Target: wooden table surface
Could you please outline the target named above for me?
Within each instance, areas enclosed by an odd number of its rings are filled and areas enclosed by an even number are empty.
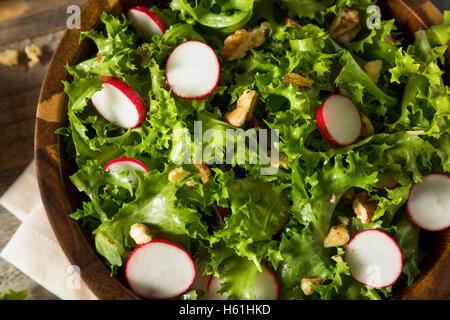
[[[0,66],[0,197],[33,159],[33,137],[35,112],[42,80],[49,61],[56,46],[64,31],[68,15],[66,11],[69,5],[83,5],[87,0],[0,0],[0,52],[9,49],[15,49],[20,51],[20,65],[13,67]],[[19,290],[27,290],[31,293],[28,299],[58,299],[54,295],[36,283],[10,264],[0,258],[0,292],[10,289]],[[21,222],[0,205],[0,250],[5,246]],[[40,63],[31,69],[27,69],[27,59],[23,51],[28,44],[38,44],[43,50],[43,56]],[[450,0],[432,0],[440,10],[450,9]]]

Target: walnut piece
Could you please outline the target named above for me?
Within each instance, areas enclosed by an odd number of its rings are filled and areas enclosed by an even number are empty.
[[[42,51],[40,47],[34,44],[25,47],[25,53],[30,61],[28,62],[28,66],[31,68],[35,66],[41,60],[39,59],[42,55]]]
[[[243,125],[246,121],[251,120],[253,114],[253,110],[256,104],[258,97],[258,93],[254,90],[245,90],[244,92],[238,100],[236,109],[225,114],[223,119],[230,124],[234,126],[239,127]]]
[[[356,197],[353,203],[353,209],[355,214],[360,221],[364,224],[370,223],[377,206],[377,202],[373,201],[367,202],[368,196],[367,192],[362,192],[361,194]]]
[[[202,175],[201,180],[203,184],[205,184],[209,181],[209,177],[211,174],[209,167],[205,164],[194,164],[198,169],[199,173],[203,174]]]
[[[343,8],[340,14],[335,17],[330,27],[329,32],[331,37],[338,42],[343,43],[347,43],[354,39],[361,29],[361,26],[359,20],[359,12],[356,10],[347,8]]]
[[[2,64],[8,66],[14,66],[18,64],[19,60],[19,52],[16,50],[6,50],[0,53],[0,64]]]
[[[362,125],[361,132],[361,137],[369,137],[375,134],[374,128],[369,118],[363,114],[361,114],[361,121]]]
[[[349,219],[347,217],[343,216],[338,216],[338,219],[342,225],[348,226],[350,223]]]
[[[244,57],[247,51],[262,45],[265,41],[270,31],[268,22],[263,22],[259,27],[253,28],[248,31],[244,29],[237,30],[232,34],[227,37],[224,42],[224,47],[222,48],[221,55],[230,61]]]
[[[383,61],[381,60],[373,60],[375,61],[370,61],[364,65],[363,69],[370,79],[375,83],[377,83],[379,79],[381,72],[382,67],[383,65]]]
[[[285,75],[284,74],[283,78],[287,84],[291,83],[300,88],[307,89],[311,89],[312,85],[315,81],[306,78],[298,74],[294,73],[289,73]]]
[[[188,172],[181,167],[180,167],[170,171],[168,175],[168,180],[172,182],[178,182],[182,180],[188,176],[189,174],[189,172]]]
[[[331,259],[338,263],[339,262],[343,262],[343,260],[341,256],[337,254],[333,256],[332,255]]]
[[[301,281],[301,288],[304,294],[308,296],[313,294],[314,293],[314,289],[312,287],[313,284],[320,284],[325,280],[322,278],[303,278]]]
[[[148,227],[145,225],[140,223],[136,223],[131,226],[130,231],[130,235],[131,237],[138,245],[141,244],[149,242],[152,240],[152,236],[150,234]]]
[[[278,168],[280,167],[286,170],[289,170],[288,161],[288,157],[285,153],[281,152],[278,157],[278,161],[272,160],[271,158],[271,166]]]
[[[346,244],[350,239],[349,233],[347,229],[346,230],[346,226],[341,224],[337,226],[333,226],[330,230],[327,236],[324,241],[324,246],[325,248],[342,246]]]
[[[327,194],[327,202],[332,205],[336,205],[336,203],[337,199],[335,194],[334,192],[330,194]]]

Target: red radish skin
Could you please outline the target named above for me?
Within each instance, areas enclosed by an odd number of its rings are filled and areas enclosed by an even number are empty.
[[[218,207],[218,216],[216,216],[216,223],[218,223],[219,224],[222,219],[222,222],[224,218],[227,217],[228,213],[228,208],[220,207]]]
[[[217,87],[220,80],[220,64],[216,54],[212,48],[203,42],[195,40],[190,40],[182,43],[175,48],[167,59],[165,73],[167,84],[178,97],[191,100],[198,100],[208,97]],[[191,53],[196,55],[187,61],[183,61],[185,56],[182,54],[182,50],[186,51],[186,46],[191,46],[195,49]],[[204,82],[206,89],[198,90],[204,85],[199,83],[198,78],[199,74],[206,74],[209,73],[209,79],[199,79]],[[198,66],[200,61],[209,63],[210,67]],[[203,59],[198,59],[198,54],[201,49],[205,50],[200,54],[204,54]],[[181,70],[180,65],[185,65],[187,69]],[[179,79],[184,77],[190,77],[190,79]]]
[[[145,171],[147,174],[149,171],[145,165],[141,162],[140,161],[133,158],[127,157],[120,157],[122,158],[117,158],[107,163],[104,168],[104,171],[108,171],[114,164],[125,162],[130,162],[135,164],[141,167],[143,171]]]
[[[145,165],[139,161],[133,158],[125,157],[121,157],[123,158],[118,158],[111,161],[104,166],[104,171],[117,171],[121,172],[129,170],[129,174],[128,178],[134,185],[138,185],[138,179],[134,172],[136,170],[148,173],[149,171]]]
[[[376,229],[368,229],[359,232],[353,236],[353,238],[349,241],[345,247],[344,259],[349,265],[351,274],[354,279],[361,284],[369,286],[373,288],[383,288],[388,287],[392,285],[397,281],[400,276],[402,272],[403,266],[403,255],[400,247],[397,243],[391,236],[384,232],[380,230]],[[357,238],[367,232],[378,233],[379,237],[378,241],[371,241],[372,244],[378,244],[382,241],[380,239],[384,238],[384,240],[389,239],[389,243],[394,246],[390,249],[395,250],[398,267],[396,268],[394,276],[392,276],[392,280],[382,285],[376,286],[372,286],[360,279],[358,279],[358,275],[355,275],[352,271],[352,261],[349,261],[349,250],[351,250],[352,246]],[[377,256],[374,249],[368,247],[366,251],[373,255]],[[385,261],[395,261],[392,259],[385,259]],[[366,269],[366,273],[370,273],[371,270]],[[361,256],[356,261],[361,260]]]
[[[125,269],[125,275],[128,285],[133,291],[141,296],[146,299],[153,300],[167,299],[171,299],[179,296],[185,293],[191,288],[195,281],[197,272],[194,261],[188,252],[184,248],[177,244],[173,242],[166,239],[158,238],[153,238],[152,241],[142,244],[135,248],[128,260]],[[192,265],[193,270],[193,274],[192,278],[186,286],[178,293],[168,296],[161,297],[146,295],[141,292],[137,292],[133,288],[133,284],[131,280],[131,264],[134,258],[140,250],[146,246],[151,246],[156,244],[166,244],[170,246],[178,249],[182,251],[186,256],[189,260]],[[159,275],[174,265],[169,265],[161,271],[160,269]]]
[[[357,141],[360,136],[362,127],[360,114],[357,108],[349,98],[344,96],[335,94],[327,98],[318,109],[316,113],[316,119],[319,130],[323,137],[330,143],[339,147],[350,145]],[[337,138],[333,135],[341,134],[336,131],[336,127],[330,129],[328,122],[331,120],[326,119],[327,114],[332,115],[328,113],[330,112],[341,117],[338,121],[339,129],[351,137]],[[341,105],[344,105],[347,113],[346,117],[342,119],[342,110],[334,110],[337,108],[343,109]],[[353,129],[351,125],[355,126]]]
[[[265,264],[261,264],[263,271],[262,273],[257,273],[255,277],[255,283],[259,281],[260,285],[262,285],[262,289],[258,289],[258,283],[255,289],[256,300],[279,300],[280,291],[279,286],[277,279],[275,275],[270,268],[268,268]],[[211,275],[209,279],[207,287],[206,294],[207,299],[212,300],[226,300],[229,295],[226,293],[218,294],[216,291],[220,289],[220,285],[221,281]],[[274,291],[268,294],[273,296],[267,296],[267,292],[264,292],[266,287],[263,283],[269,279],[270,283],[274,287],[270,289]]]
[[[410,190],[406,205],[407,211],[411,221],[416,225],[425,230],[430,231],[441,231],[450,227],[450,176],[445,174],[430,174],[423,177],[421,184],[414,185]],[[437,220],[439,223],[431,223],[425,218],[420,218],[421,213],[416,211],[421,209],[417,209],[418,204],[414,203],[414,199],[421,195],[416,193],[419,191],[425,182],[430,183],[430,179],[442,178],[441,183],[437,183],[433,196],[436,203],[440,205],[437,210],[429,209],[432,208],[432,203],[427,203],[422,209],[423,211],[427,210],[429,212],[435,213],[440,211],[447,215],[443,217],[429,217]],[[436,194],[439,192],[445,193],[447,195],[441,194],[441,198],[437,198]],[[445,209],[441,208],[445,205]]]
[[[394,38],[392,36],[386,35],[385,38],[385,40],[389,41],[393,43],[395,43],[396,42]]]
[[[139,94],[131,87],[121,80],[117,78],[109,76],[102,77],[103,84],[103,88],[92,96],[91,101],[94,107],[99,113],[104,118],[108,121],[114,123],[119,126],[126,129],[131,129],[137,127],[145,118],[147,111],[145,103]],[[133,113],[135,119],[124,119],[124,117],[129,116],[130,113]],[[128,105],[126,110],[124,109],[124,105]]]
[[[130,8],[127,12],[127,16],[136,32],[140,33],[146,40],[150,40],[152,35],[156,35],[161,36],[166,32],[167,27],[163,19],[156,13],[152,11],[147,8],[138,6],[139,7]]]
[[[301,27],[298,23],[291,19],[287,17],[284,17],[283,20],[286,24],[289,24],[294,26],[298,29],[301,29]]]

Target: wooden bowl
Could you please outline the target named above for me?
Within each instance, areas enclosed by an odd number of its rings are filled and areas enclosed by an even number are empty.
[[[67,124],[67,98],[63,91],[62,80],[71,80],[64,68],[65,63],[72,65],[89,57],[96,51],[88,42],[79,43],[80,30],[66,30],[52,58],[42,86],[36,118],[35,137],[35,155],[37,175],[44,206],[59,243],[71,263],[80,267],[82,278],[99,299],[140,299],[130,291],[121,276],[111,278],[104,260],[95,251],[91,236],[85,232],[78,222],[68,216],[81,206],[80,194],[67,178],[76,170],[75,165],[68,160],[66,155],[61,137],[55,134],[55,130]],[[421,232],[421,237],[428,252],[420,267],[422,273],[410,287],[400,284],[394,299],[440,299],[449,298],[450,276],[450,228],[445,231],[432,233]],[[429,0],[386,0],[379,2],[384,18],[395,18],[397,26],[410,40],[414,32],[442,22],[442,15]],[[121,14],[125,9],[137,5],[149,5],[153,1],[113,0],[90,0],[83,8],[81,14],[81,30],[85,31],[99,26],[99,17],[103,11],[116,15]],[[449,68],[450,55],[448,50],[446,54],[447,63],[444,68],[447,72],[446,83],[449,84]]]

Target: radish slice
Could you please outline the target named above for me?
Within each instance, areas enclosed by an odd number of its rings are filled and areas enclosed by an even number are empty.
[[[350,272],[352,276],[356,281],[373,288],[383,288],[392,285],[398,278],[402,272],[403,260],[401,249],[392,237],[380,230],[371,229],[359,232],[353,237],[347,245],[344,257],[349,266]]]
[[[327,98],[318,109],[316,115],[317,124],[320,132],[325,139],[330,143],[337,146],[345,146],[354,143],[360,136],[362,127],[360,114],[354,103],[348,98],[344,96],[335,94]]]
[[[166,77],[167,83],[175,94],[180,97],[188,99],[201,99],[210,95],[218,85],[220,77],[220,65],[217,57],[213,49],[206,44],[199,41],[185,41],[175,48],[168,58],[166,65]]]
[[[377,175],[378,180],[375,186],[374,185],[374,189],[378,190],[393,189],[397,187],[398,186],[398,182],[393,174],[385,174],[381,173]]]
[[[139,161],[133,158],[124,157],[118,158],[111,161],[104,166],[104,171],[110,171],[114,172],[115,171],[119,172],[128,171],[129,175],[128,177],[130,181],[134,184],[138,184],[138,179],[134,173],[134,171],[140,171],[148,173],[149,171],[145,165]]]
[[[262,273],[258,272],[255,276],[254,281],[254,292],[257,300],[279,300],[279,289],[278,282],[274,274],[266,265],[262,264]],[[225,293],[220,294],[216,292],[220,289],[222,281],[212,276],[211,276],[208,282],[206,293],[206,299],[211,300],[226,300],[229,294]]]
[[[167,27],[165,23],[159,15],[145,7],[135,7],[128,10],[127,15],[128,19],[130,19],[132,27],[146,40],[150,40],[153,35],[163,36]]]
[[[126,129],[137,127],[145,117],[147,111],[144,101],[136,91],[121,80],[114,77],[106,76],[102,78],[103,82],[103,88],[92,96],[91,100],[98,113],[108,121],[114,123],[119,126]]]
[[[385,38],[386,41],[391,41],[389,42],[395,43],[396,42],[394,38],[392,36],[386,35]]]
[[[297,29],[301,29],[301,26],[295,21],[287,17],[283,17],[283,21],[287,24],[294,25]]]
[[[263,272],[256,274],[254,281],[254,289],[255,295],[257,300],[279,300],[279,286],[276,277],[272,271],[272,270],[267,267],[268,266],[261,264]]]
[[[335,89],[336,94],[338,94],[349,98],[352,99],[352,97],[351,93],[347,90],[343,88],[339,87],[336,87],[336,91]]]
[[[220,289],[220,287],[223,282],[223,281],[216,278],[211,275],[208,282],[207,287],[205,298],[205,299],[210,300],[226,300],[228,296],[228,294],[226,293],[222,293],[220,294],[216,292]]]
[[[188,252],[179,245],[164,239],[154,239],[151,241],[141,245],[136,248],[131,255],[126,265],[125,273],[127,281],[131,289],[142,297],[150,299],[167,299],[176,297],[186,292],[192,285],[196,277],[196,270],[194,262]]]
[[[423,177],[422,183],[416,185],[411,188],[407,203],[407,210],[412,221],[420,227],[429,231],[438,231],[446,229],[450,226],[450,176],[443,174],[431,174]]]

